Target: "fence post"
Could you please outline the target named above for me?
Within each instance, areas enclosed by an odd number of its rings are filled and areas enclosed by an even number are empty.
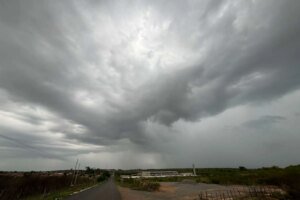
[[[222,194],[224,200],[226,200],[226,197],[224,191]]]

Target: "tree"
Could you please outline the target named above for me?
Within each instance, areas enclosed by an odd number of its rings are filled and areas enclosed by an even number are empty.
[[[93,174],[94,170],[88,166],[86,168],[86,174]]]

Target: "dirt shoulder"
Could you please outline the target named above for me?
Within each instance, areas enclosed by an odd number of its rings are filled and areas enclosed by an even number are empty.
[[[162,182],[159,191],[153,192],[149,192],[133,190],[119,186],[118,188],[121,194],[122,199],[125,200],[166,200],[170,199],[181,200],[191,200],[196,198],[200,191],[207,190],[217,190],[226,188],[227,187],[218,185],[210,184],[189,184],[185,183],[169,182]]]
[[[118,186],[118,189],[121,195],[122,200],[143,200],[145,199],[143,194],[139,194],[139,191],[132,190],[128,188]]]
[[[172,182],[162,182],[160,187],[159,191],[152,192],[138,191],[123,187],[118,187],[120,193],[123,200],[167,200],[171,199],[176,200],[193,200],[198,198],[200,194],[204,192],[204,194],[211,196],[211,197],[216,196],[221,194],[229,197],[231,197],[227,195],[247,195],[248,187],[236,185],[226,186],[214,184],[194,183]],[[278,192],[283,192],[281,189],[275,187],[271,188],[273,192],[277,191]],[[262,190],[255,186],[254,185],[252,193],[256,191],[258,192]]]

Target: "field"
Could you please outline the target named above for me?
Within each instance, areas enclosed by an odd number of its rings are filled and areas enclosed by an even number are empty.
[[[192,182],[197,183],[216,184],[224,186],[240,185],[245,186],[275,186],[282,189],[282,190],[286,191],[286,198],[291,199],[300,199],[300,165],[295,166],[290,166],[285,168],[273,167],[254,169],[246,169],[245,167],[235,168],[218,168],[196,169],[197,177],[175,177],[159,178],[143,179],[144,181],[148,181],[161,183],[166,182]],[[125,174],[133,174],[140,170],[122,171],[119,170],[116,177],[119,182],[118,175]],[[165,170],[175,170],[179,172],[191,172],[193,169],[162,169]],[[129,185],[131,183],[126,183]]]

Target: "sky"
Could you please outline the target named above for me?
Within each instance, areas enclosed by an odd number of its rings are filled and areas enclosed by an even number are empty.
[[[243,166],[251,168],[276,165],[282,167],[300,163],[300,0],[251,0],[247,1],[231,0],[120,0],[80,0],[76,1],[44,0],[0,0],[0,170],[40,170],[71,169],[78,158],[82,169],[87,166],[101,168],[161,168],[192,167],[193,162],[196,167],[234,167]]]

